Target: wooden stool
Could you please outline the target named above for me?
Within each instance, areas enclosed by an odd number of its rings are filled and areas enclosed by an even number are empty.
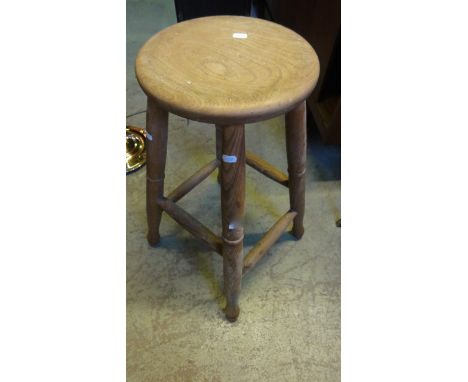
[[[141,49],[136,60],[136,75],[140,85],[148,97],[147,110],[147,200],[148,240],[153,247],[160,241],[159,228],[163,211],[191,233],[205,242],[223,257],[224,285],[227,303],[224,315],[232,322],[239,316],[239,298],[242,276],[254,266],[293,221],[292,234],[299,239],[304,233],[303,225],[305,194],[306,127],[306,109],[305,100],[313,90],[319,76],[319,61],[313,49],[299,34],[274,23],[254,18],[235,16],[215,16],[195,19],[170,26],[153,36]],[[193,120],[216,124],[216,158],[164,197],[164,184],[168,128],[168,112]],[[243,225],[245,189],[245,163],[287,188],[290,194],[290,210],[283,215],[244,258],[243,253]],[[286,143],[289,177],[256,155],[245,151],[244,124],[268,119],[286,112]],[[222,233],[220,238],[175,203],[218,168],[221,187]]]

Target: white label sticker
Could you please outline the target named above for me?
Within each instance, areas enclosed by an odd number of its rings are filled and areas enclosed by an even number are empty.
[[[246,39],[247,37],[247,33],[239,32],[233,33],[233,38],[242,39]]]
[[[222,160],[226,163],[236,163],[237,161],[237,157],[233,155],[232,156],[228,155],[222,155]]]
[[[153,140],[153,138],[151,134],[147,132],[146,135],[147,135],[147,139],[151,141]]]

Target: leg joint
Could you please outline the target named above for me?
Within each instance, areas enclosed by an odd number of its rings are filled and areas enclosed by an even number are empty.
[[[295,171],[288,169],[288,173],[289,173],[291,177],[295,177],[296,178],[304,176],[306,172],[306,168],[304,167],[301,169],[295,170]]]
[[[232,240],[230,240],[226,238],[223,236],[222,238],[224,243],[228,245],[234,246],[242,242],[244,238],[244,234],[242,232],[242,234],[239,238]]]

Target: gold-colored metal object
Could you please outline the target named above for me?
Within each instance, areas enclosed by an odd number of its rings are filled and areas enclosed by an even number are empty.
[[[131,173],[141,168],[146,162],[146,148],[145,144],[146,138],[146,132],[144,129],[132,126],[126,126],[126,174]]]

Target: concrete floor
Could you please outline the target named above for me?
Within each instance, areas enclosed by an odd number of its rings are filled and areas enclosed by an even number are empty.
[[[226,321],[222,311],[224,300],[222,293],[222,260],[166,216],[163,217],[161,229],[162,242],[158,248],[150,248],[146,243],[145,198],[145,168],[127,177],[127,381],[340,381],[340,230],[334,226],[340,214],[340,156],[338,147],[322,145],[314,133],[309,142],[305,227],[304,237],[297,242],[287,232],[253,270],[243,280],[239,320],[233,324]],[[168,158],[166,173],[166,189],[171,190],[194,171],[213,158],[215,153],[215,130],[213,126],[170,115]],[[146,39],[159,30],[176,22],[173,1],[127,1],[127,116],[146,109],[146,100],[134,77],[134,59],[139,48]],[[288,191],[248,167],[246,187],[245,248],[246,252],[288,208]],[[246,148],[256,152],[285,171],[286,167],[283,117],[246,126]],[[220,233],[219,191],[214,173],[181,201],[181,205],[215,232]],[[144,127],[145,113],[127,118],[127,124]]]

